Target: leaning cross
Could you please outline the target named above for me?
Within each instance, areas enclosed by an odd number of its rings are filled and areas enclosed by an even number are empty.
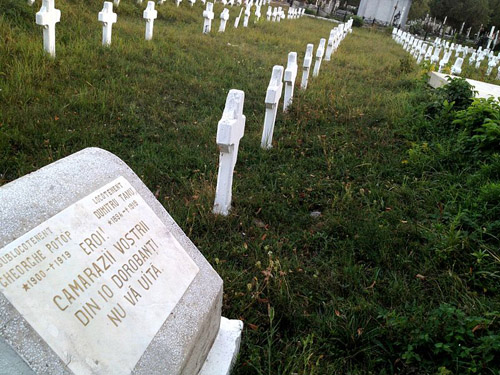
[[[56,23],[60,22],[61,14],[61,10],[55,9],[54,0],[43,0],[43,2],[39,12],[36,13],[36,24],[43,26],[43,38],[44,50],[49,53],[53,57],[55,57],[55,27]]]
[[[263,132],[261,142],[261,148],[268,149],[272,147],[272,141],[277,111],[278,104],[281,97],[283,84],[283,74],[284,68],[281,66],[273,66],[272,76],[267,91],[265,100],[266,108]]]
[[[103,46],[108,46],[111,44],[112,28],[113,23],[117,23],[117,14],[113,12],[113,3],[109,2],[110,1],[105,1],[102,11],[98,15],[98,20],[103,23],[103,29],[102,42]]]
[[[239,143],[244,134],[245,124],[246,119],[243,114],[244,98],[244,92],[239,90],[232,89],[228,94],[223,114],[221,119],[218,124],[217,136],[216,140],[220,151],[219,167],[213,213],[227,216],[231,207],[232,191],[233,174],[238,155]]]

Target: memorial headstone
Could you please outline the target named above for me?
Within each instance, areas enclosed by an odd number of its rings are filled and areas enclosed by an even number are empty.
[[[303,71],[301,83],[301,89],[305,89],[307,88],[310,69],[312,62],[314,46],[313,44],[308,44],[306,48],[305,59],[304,57],[303,67]]]
[[[231,207],[233,174],[237,159],[240,141],[244,134],[245,124],[246,119],[243,114],[244,100],[244,92],[232,89],[228,94],[224,111],[221,119],[218,124],[217,137],[216,139],[220,152],[219,166],[216,192],[213,211],[216,214],[227,216]]]
[[[288,60],[286,69],[284,75],[284,83],[285,87],[284,90],[284,94],[283,111],[286,112],[292,103],[294,91],[295,82],[297,74],[298,67],[297,62],[297,52],[290,52],[288,55]]]
[[[89,148],[70,156],[15,181],[0,187],[0,315],[0,347],[10,349],[0,351],[1,370],[15,367],[11,374],[71,374],[82,375],[167,374],[171,375],[198,374],[219,331],[223,286],[221,279],[202,255],[135,173],[117,157],[101,149]]]
[[[275,66],[274,65],[270,82],[268,86],[265,101],[266,108],[264,122],[263,132],[261,142],[261,148],[268,149],[272,148],[272,141],[278,106],[282,94],[283,82],[283,66]]]
[[[54,58],[56,54],[55,43],[55,29],[56,23],[60,22],[61,15],[61,11],[55,8],[54,0],[43,0],[42,5],[40,9],[36,14],[36,23],[41,26],[43,26],[43,40],[44,50],[48,53]]]
[[[113,12],[113,3],[109,2],[110,1],[105,1],[102,11],[98,15],[98,21],[102,22],[103,26],[102,45],[104,46],[108,46],[111,44],[112,32],[112,28],[113,24],[117,22],[117,14]]]
[[[153,33],[154,21],[157,17],[157,12],[155,9],[155,5],[154,1],[148,1],[147,6],[143,13],[143,17],[146,21],[145,38],[146,41],[152,40],[153,36]]]

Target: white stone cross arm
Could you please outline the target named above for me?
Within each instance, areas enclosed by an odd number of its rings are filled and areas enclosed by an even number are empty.
[[[110,1],[105,1],[102,11],[98,15],[98,20],[103,23],[103,30],[102,45],[106,46],[111,44],[112,29],[112,25],[117,22],[117,14],[113,12],[113,3],[109,2]]]
[[[43,0],[43,2],[39,12],[36,13],[36,23],[44,27],[43,32],[43,36],[44,50],[49,53],[53,57],[55,57],[55,27],[56,23],[60,22],[61,14],[61,10],[55,9],[54,0]]]
[[[281,97],[283,84],[283,70],[284,70],[282,66],[273,66],[272,76],[267,89],[265,101],[266,104],[278,104]]]
[[[220,152],[219,166],[216,193],[213,210],[214,214],[228,215],[231,206],[232,194],[232,185],[234,169],[237,159],[239,143],[244,134],[246,118],[243,114],[244,98],[244,92],[232,89],[228,94],[224,111],[221,120],[219,121],[216,139]]]

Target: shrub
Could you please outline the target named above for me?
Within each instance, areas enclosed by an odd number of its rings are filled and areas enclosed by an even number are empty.
[[[353,20],[353,27],[362,27],[364,22],[362,18],[357,16],[353,16],[351,17]]]

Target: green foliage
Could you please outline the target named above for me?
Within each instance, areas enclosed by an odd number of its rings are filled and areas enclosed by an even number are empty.
[[[499,321],[500,313],[496,312],[487,313],[483,316],[470,316],[462,310],[448,304],[442,304],[430,312],[424,324],[413,328],[409,337],[403,338],[402,345],[406,346],[406,350],[402,357],[408,365],[417,365],[421,367],[434,368],[439,367],[438,373],[445,374],[482,374],[485,368],[494,368],[500,355],[500,326]]]
[[[435,90],[430,102],[427,107],[427,113],[432,116],[437,116],[438,113],[448,113],[452,110],[457,111],[467,108],[473,101],[474,93],[473,87],[468,83],[466,79],[460,78],[452,78],[448,78],[449,83]]]
[[[362,27],[364,23],[363,19],[361,17],[357,16],[353,16],[351,17],[353,20],[353,27]]]

